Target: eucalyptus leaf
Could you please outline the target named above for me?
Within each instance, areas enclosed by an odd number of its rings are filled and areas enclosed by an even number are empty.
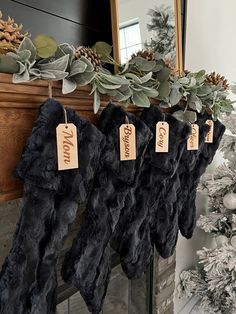
[[[91,83],[92,87],[91,91],[89,95],[92,95],[96,89],[97,87],[96,83],[95,82],[94,80],[92,84]]]
[[[162,66],[162,68],[165,67],[165,63],[163,59],[161,58],[160,57],[158,53],[156,54],[158,54],[158,58],[154,58],[156,59],[156,64]]]
[[[162,99],[168,96],[170,92],[170,83],[168,81],[164,81],[163,83],[162,81],[158,88],[159,98]]]
[[[98,41],[92,48],[100,57],[101,59],[106,61],[107,59],[110,55],[112,51],[112,46],[107,43],[102,41]]]
[[[163,68],[163,65],[160,64],[156,64],[154,68],[153,67],[152,72],[155,72],[153,73],[158,72]]]
[[[157,90],[153,89],[152,89],[148,91],[145,91],[145,94],[149,97],[156,98],[159,94],[159,92]]]
[[[199,113],[202,111],[202,107],[203,105],[201,99],[195,95],[191,95],[193,96],[189,98],[191,99],[187,102],[189,108],[195,110]]]
[[[194,123],[197,119],[197,117],[196,112],[192,111],[188,111],[188,109],[185,113],[184,111],[184,120],[190,122],[190,123]]]
[[[78,74],[74,76],[74,79],[78,85],[79,86],[83,86],[88,84],[95,78],[96,74],[96,72],[83,72],[85,73]]]
[[[135,86],[131,86],[132,90],[136,91],[137,92],[141,92],[143,89],[142,88],[137,86],[136,84]]]
[[[127,92],[125,91],[130,90],[130,85],[128,80],[128,84],[122,84],[120,88],[118,89],[122,92]]]
[[[139,88],[144,91],[149,91],[153,89],[150,87],[138,84],[135,84],[135,87]]]
[[[129,66],[129,61],[127,61],[122,70],[120,74],[122,74],[126,72],[128,70]]]
[[[113,90],[115,89],[111,90],[107,90],[106,93],[106,94],[112,97],[113,98],[119,93],[118,90]]]
[[[3,73],[17,73],[19,70],[19,65],[16,61],[15,59],[10,56],[6,55],[2,55],[1,57],[0,55],[0,72]]]
[[[117,90],[115,95],[113,96],[114,98],[114,100],[118,101],[122,102],[120,101],[124,101],[128,99],[129,99],[132,94],[132,93],[130,90],[129,93],[126,95],[124,94],[118,90]]]
[[[30,76],[28,71],[25,71],[24,73],[20,75],[16,73],[17,74],[13,74],[13,83],[21,83],[26,82],[30,80]]]
[[[30,50],[21,50],[23,51],[19,51],[17,54],[19,59],[17,59],[24,63],[25,62],[28,60],[30,60],[31,54]]]
[[[62,80],[67,77],[68,73],[68,72],[57,70],[52,70],[48,71],[41,71],[41,78],[44,79],[48,79],[45,76],[45,72],[47,77],[49,73],[54,76],[50,78],[52,79],[50,80],[57,81]]]
[[[106,79],[108,83],[109,81],[110,83],[118,85],[129,84],[129,81],[123,76],[112,75],[110,74],[111,75],[105,74],[101,74],[98,76],[102,76],[101,77]]]
[[[54,72],[48,71],[42,71],[41,74],[42,79],[49,80],[54,80],[55,78],[54,74],[52,73]]]
[[[95,115],[99,110],[100,106],[100,95],[98,91],[96,89],[94,92],[94,101],[93,108],[94,106],[94,111]]]
[[[126,73],[125,76],[131,79],[135,82],[139,84],[143,84],[142,83],[139,77],[132,73]]]
[[[47,35],[38,34],[33,41],[34,46],[36,47],[37,55],[42,58],[47,58],[53,55],[54,55],[57,50],[57,43],[54,38],[51,37]]]
[[[96,81],[96,83],[97,89],[100,94],[105,94],[103,95],[108,94],[106,93],[110,91],[108,90],[101,85],[100,82],[101,81]]]
[[[37,66],[40,70],[45,71],[55,70],[64,71],[67,69],[69,59],[69,55],[65,55],[60,58],[55,60],[55,61],[49,63],[43,64],[38,64]]]
[[[161,101],[159,105],[160,108],[169,108],[172,106],[168,103],[163,101]]]
[[[184,112],[181,110],[177,110],[179,111],[175,111],[173,114],[173,116],[177,119],[181,121],[185,121],[184,116]]]
[[[41,71],[40,70],[36,68],[32,68],[31,70],[30,68],[30,76],[34,76],[39,78],[40,80],[41,76]]]
[[[130,99],[128,99],[126,100],[121,102],[124,107],[128,107],[130,104]]]
[[[182,95],[178,88],[173,88],[173,86],[170,92],[170,104],[173,106],[177,105],[180,101],[182,97]]]
[[[206,74],[205,70],[202,70],[198,71],[195,75],[195,76],[197,80],[197,81],[202,82],[205,80],[205,74]]]
[[[178,80],[179,82],[180,83],[184,85],[188,85],[190,80],[189,79],[188,77],[183,77]]]
[[[193,77],[191,77],[189,85],[189,87],[191,87],[195,86],[197,82],[195,78]]]
[[[156,62],[154,61],[149,61],[141,57],[135,57],[132,59],[132,63],[134,63],[138,66],[141,71],[148,72],[152,71],[152,69],[154,69],[156,65]]]
[[[67,43],[62,43],[64,44],[59,44],[55,53],[55,58],[58,59],[65,55],[69,55],[69,59],[72,59],[74,56],[74,52],[75,50],[73,46]]]
[[[157,74],[157,77],[160,82],[162,82],[167,81],[170,75],[171,71],[169,68],[165,67],[164,68],[160,70]]]
[[[211,89],[210,86],[204,85],[202,86],[200,86],[197,91],[197,95],[201,97],[203,97],[209,95],[211,93]]]
[[[136,106],[145,107],[150,107],[150,102],[148,97],[145,93],[141,91],[142,92],[134,92],[132,96],[131,97],[132,101]]]
[[[147,82],[152,78],[152,74],[154,73],[150,72],[145,75],[146,76],[140,77],[141,84],[142,83],[143,84]]]
[[[81,60],[75,60],[77,61],[73,61],[73,63],[71,65],[69,77],[75,76],[76,75],[80,73],[84,73],[85,72],[87,68],[87,64]]]
[[[118,94],[122,94],[124,98],[124,100],[125,100],[129,99],[132,95],[132,91],[131,88],[129,88],[123,91],[120,89],[118,90]]]
[[[23,73],[26,69],[26,65],[22,63],[17,61],[17,63],[19,67],[18,73],[16,74],[22,75],[20,74],[24,74]]]
[[[87,64],[86,72],[93,72],[94,70],[94,66],[93,65],[86,57],[82,56],[81,57],[79,60],[80,60]]]
[[[110,90],[115,89],[117,89],[121,87],[121,85],[108,84],[104,84],[101,80],[100,82],[101,86],[102,86],[106,89]]]
[[[36,59],[36,57],[37,53],[36,48],[33,43],[29,37],[24,37],[24,38],[20,44],[18,48],[17,52],[26,51],[24,50],[29,50],[31,54],[30,57],[30,61],[32,61]]]
[[[156,65],[155,61],[150,61],[143,59],[146,61],[144,62],[140,65],[139,66],[139,67],[141,71],[148,72],[153,71],[154,68],[155,70]]]
[[[63,78],[62,87],[62,93],[65,94],[71,93],[76,89],[77,85],[78,84],[74,81],[73,80],[69,80],[65,78],[64,80]]]

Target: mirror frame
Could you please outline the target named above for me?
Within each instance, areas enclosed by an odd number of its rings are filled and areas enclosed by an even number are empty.
[[[175,19],[176,41],[176,69],[180,74],[183,70],[183,55],[182,28],[182,5],[181,0],[174,0]],[[113,49],[113,58],[114,58],[116,62],[120,63],[120,51],[119,28],[119,0],[110,0],[111,16],[112,33]],[[117,67],[115,67],[115,71],[117,74]]]

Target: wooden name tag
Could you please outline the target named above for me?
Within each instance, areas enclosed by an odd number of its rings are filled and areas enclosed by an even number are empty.
[[[66,170],[71,169],[78,168],[78,158],[77,137],[77,129],[75,125],[71,123],[67,123],[69,124],[59,124],[56,129],[57,145],[58,166],[58,170]]]
[[[199,126],[196,124],[192,124],[192,130],[190,135],[187,141],[187,150],[198,150],[199,146]]]
[[[205,139],[205,143],[213,143],[214,126],[214,121],[212,120],[208,120],[207,119],[206,124],[210,126],[210,129],[207,134]]]
[[[156,125],[156,146],[155,151],[158,152],[162,153],[163,152],[168,152],[169,150],[169,125],[167,122],[161,121],[163,122],[158,122]]]
[[[122,124],[120,127],[119,131],[120,139],[120,159],[121,161],[130,160],[135,160],[136,158],[136,141],[135,126],[132,124]]]

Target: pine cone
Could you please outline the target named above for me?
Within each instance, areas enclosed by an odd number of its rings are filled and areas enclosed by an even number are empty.
[[[213,73],[206,75],[205,80],[205,82],[212,85],[221,86],[226,90],[230,87],[229,86],[227,79],[225,79],[225,77],[215,72],[211,72]]]
[[[22,32],[23,24],[19,25],[15,23],[13,18],[12,20],[9,16],[7,21],[2,20],[2,13],[0,10],[0,53],[5,54],[10,51],[16,51],[24,37],[28,36],[28,33],[24,33]]]
[[[154,56],[154,52],[150,50],[141,50],[131,55],[131,59],[135,58],[136,57],[141,57],[149,61],[151,61],[155,59]]]
[[[80,59],[83,56],[87,58],[92,64],[94,66],[95,72],[100,67],[102,63],[100,58],[98,54],[91,49],[92,48],[80,46],[75,51],[75,57],[76,59]]]

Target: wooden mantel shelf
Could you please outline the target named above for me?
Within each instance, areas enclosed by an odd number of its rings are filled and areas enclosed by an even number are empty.
[[[26,140],[31,132],[33,124],[37,116],[38,107],[48,98],[49,89],[48,88],[48,81],[38,80],[22,84],[12,84],[12,75],[0,73],[0,202],[6,201],[20,197],[22,193],[22,184],[13,177],[12,173],[16,165],[19,160]],[[61,91],[61,82],[53,82],[52,93],[53,97],[64,105],[77,111],[81,117],[86,118],[93,123],[96,123],[99,115],[93,114],[93,95],[89,95],[90,91],[90,87],[86,86],[78,88],[72,94],[63,95]],[[109,96],[102,96],[101,101],[101,108],[105,107],[109,101]],[[133,112],[140,111],[137,107],[130,105],[128,111]]]

